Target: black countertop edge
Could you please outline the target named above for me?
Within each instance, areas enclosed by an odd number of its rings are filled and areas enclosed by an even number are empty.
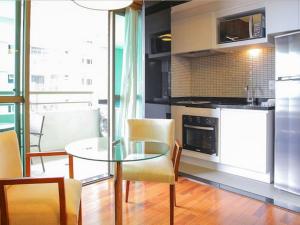
[[[248,104],[246,98],[216,97],[174,97],[172,98],[171,99],[171,105],[176,105],[189,107],[202,108],[221,108],[240,109],[261,110],[273,110],[276,108],[273,106],[261,106],[260,103],[269,100],[266,98],[257,98],[255,101],[256,104],[252,105]],[[210,101],[211,103],[200,104],[196,104],[178,103],[180,101]]]
[[[162,104],[173,105],[177,104],[178,101],[195,101],[199,100],[206,101],[210,101],[216,103],[216,102],[220,103],[220,102],[224,103],[243,104],[247,104],[247,102],[246,98],[241,98],[223,97],[170,97],[168,98],[160,98],[148,99],[144,102],[146,103],[155,104]],[[268,99],[265,99],[261,98],[260,101],[265,101]]]
[[[257,110],[274,110],[275,108],[274,106],[270,107],[257,105],[244,105],[234,104],[230,105],[224,104],[216,104],[212,103],[208,104],[180,104],[172,103],[172,105],[185,106],[185,107],[202,108],[219,108],[236,109],[240,109]]]
[[[158,104],[167,105],[171,105],[171,101],[170,100],[162,101],[147,100],[145,101],[146,105],[147,103],[150,104]]]
[[[171,100],[172,104],[173,102],[182,101],[210,101],[215,103],[217,102],[226,103],[231,104],[229,103],[237,104],[235,103],[247,104],[247,98],[239,97],[211,97],[190,96],[186,97],[172,97]],[[259,103],[268,100],[268,98],[256,98],[256,102]]]

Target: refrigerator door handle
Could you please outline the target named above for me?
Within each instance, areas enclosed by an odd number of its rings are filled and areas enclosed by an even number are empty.
[[[300,75],[296,75],[294,76],[290,76],[278,77],[279,82],[280,81],[293,80],[300,80]]]
[[[275,39],[289,36],[300,34],[300,31],[296,31],[294,32],[280,35],[278,35],[274,37]]]

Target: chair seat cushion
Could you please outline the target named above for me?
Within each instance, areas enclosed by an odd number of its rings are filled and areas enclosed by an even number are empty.
[[[58,186],[55,182],[54,184],[40,184],[18,185],[14,185],[9,187],[6,192],[8,205],[8,212],[10,225],[56,225],[60,224],[59,198],[58,193]],[[67,215],[67,225],[77,225],[78,221],[81,191],[81,182],[71,179],[66,179],[65,182],[66,207]]]
[[[175,182],[175,176],[172,161],[166,156],[162,156],[157,158],[146,160],[131,162],[127,162],[123,164],[123,180],[141,181],[145,181],[165,183],[174,184]]]

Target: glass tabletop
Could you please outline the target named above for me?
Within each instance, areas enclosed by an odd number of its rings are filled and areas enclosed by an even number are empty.
[[[103,138],[94,138],[79,140],[71,143],[66,146],[65,149],[67,153],[76,157],[89,160],[109,162],[123,162],[138,161],[150,159],[159,157],[165,155],[169,152],[169,148],[168,144],[159,142],[143,141],[129,141],[125,145],[123,141],[118,141],[113,147],[112,151],[109,154],[107,143],[108,143],[107,138]]]

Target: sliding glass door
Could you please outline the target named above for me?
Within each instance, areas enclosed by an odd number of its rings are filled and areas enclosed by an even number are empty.
[[[65,145],[78,140],[97,137],[103,139],[104,145],[108,146],[108,124],[109,118],[108,105],[109,99],[108,95],[109,91],[108,57],[109,47],[108,41],[109,19],[108,11],[97,11],[81,8],[72,1],[31,1],[31,29],[30,56],[31,60],[30,69],[30,116],[31,128],[38,127],[43,133],[42,137],[31,135],[31,144],[40,143],[41,151],[49,151],[64,150]],[[90,181],[108,176],[108,163],[74,159],[75,178],[86,181]],[[44,169],[38,157],[32,164],[32,174],[36,176],[53,176],[67,174],[67,161],[64,157],[54,158],[43,158]],[[32,147],[30,151],[39,151],[39,148]]]
[[[0,132],[14,130],[17,132],[19,139],[22,158],[23,159],[25,150],[24,143],[24,139],[25,129],[23,116],[25,88],[22,70],[21,63],[21,45],[22,47],[21,39],[22,33],[21,26],[22,16],[21,1],[4,1],[0,1],[0,75]]]
[[[81,139],[97,137],[103,139],[104,145],[109,146],[108,141],[110,134],[112,139],[115,135],[109,132],[115,127],[115,121],[110,119],[110,113],[116,109],[114,117],[119,118],[118,112],[120,95],[124,34],[124,14],[116,15],[106,11],[95,11],[82,8],[70,1],[36,1],[0,0],[0,128],[0,132],[15,130],[19,137],[22,159],[26,151],[39,151],[39,148],[30,146],[39,143],[41,151],[48,151],[63,150],[66,144]],[[40,158],[35,159],[31,162],[32,176],[55,176],[67,175],[67,160],[63,158],[47,158],[43,157],[44,167]],[[75,159],[75,177],[82,180],[89,181],[109,176],[109,164]],[[31,134],[37,127],[42,133],[41,138]],[[109,107],[111,101],[113,107]]]

